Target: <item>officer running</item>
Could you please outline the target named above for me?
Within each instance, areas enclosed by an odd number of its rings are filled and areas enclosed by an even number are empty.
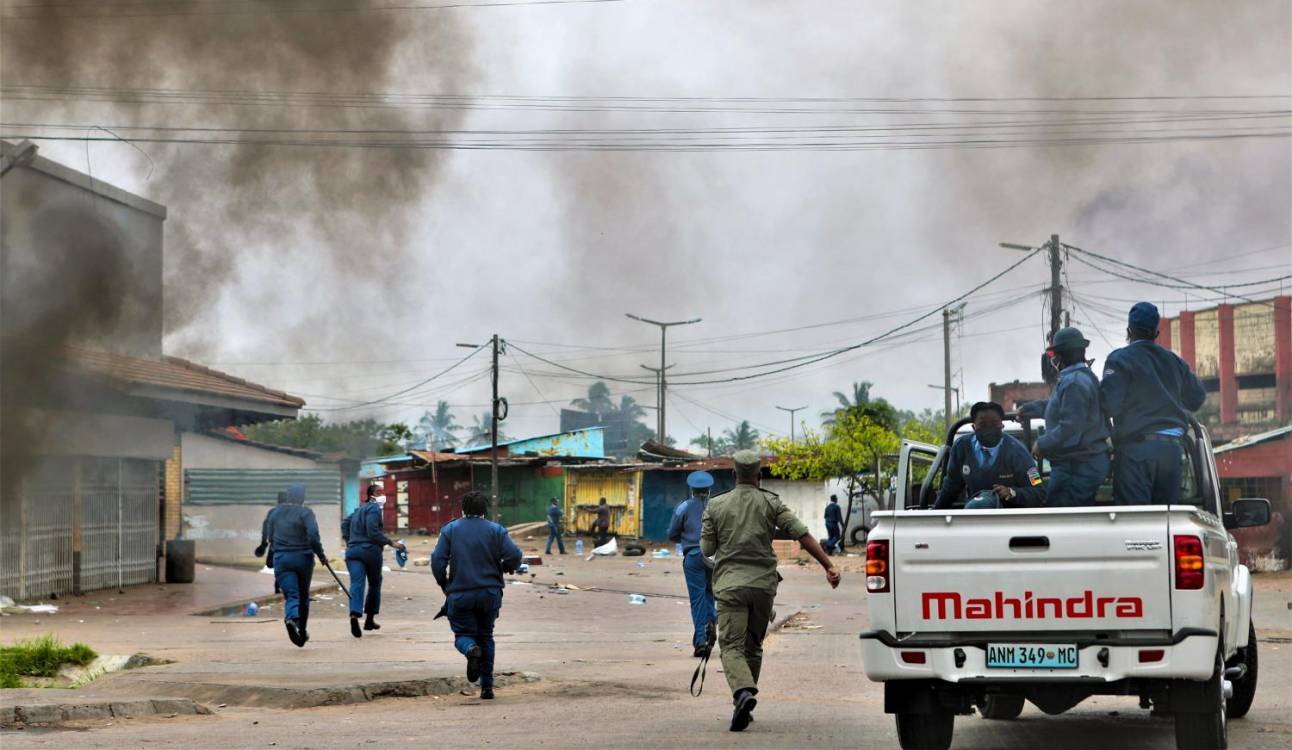
[[[392,541],[384,532],[382,513],[385,500],[377,484],[370,484],[367,488],[365,501],[342,524],[342,535],[347,544],[345,559],[350,579],[350,630],[355,639],[362,636],[359,620],[361,616],[367,615],[361,629],[370,631],[380,629],[374,618],[380,611],[383,559],[383,548],[388,545],[406,551],[404,543]],[[365,599],[365,583],[368,591]]]
[[[466,674],[469,683],[480,681],[480,699],[493,700],[493,672],[495,653],[493,629],[501,607],[504,586],[503,573],[515,571],[522,561],[522,553],[502,526],[486,519],[488,501],[481,492],[471,491],[461,498],[462,517],[444,526],[431,559],[432,574],[446,595],[447,616],[455,636],[455,647],[467,659]]]
[[[733,693],[734,710],[730,726],[730,731],[743,731],[749,724],[756,704],[757,684],[762,662],[762,644],[772,617],[772,608],[780,577],[776,570],[777,559],[772,547],[772,534],[777,531],[797,539],[825,570],[827,580],[833,589],[839,585],[841,575],[819,543],[775,494],[760,488],[760,458],[753,450],[740,450],[734,456],[737,487],[711,499],[704,512],[700,544],[703,555],[716,558],[713,585],[716,600],[722,663],[727,681]]]
[[[262,535],[259,544],[253,552],[256,557],[265,556],[265,567],[273,568],[273,550],[271,542],[270,519],[275,509],[271,508],[262,522]],[[276,507],[285,503],[287,498],[287,493],[281,490],[277,495]],[[280,590],[277,580],[275,578],[274,593],[279,594]]]
[[[1160,319],[1158,309],[1149,302],[1138,302],[1129,311],[1127,334],[1128,345],[1111,353],[1107,359],[1100,389],[1106,414],[1112,418],[1114,432],[1113,487],[1117,505],[1178,503],[1181,497],[1182,442],[1191,412],[1197,411],[1205,402],[1206,393],[1202,382],[1183,359],[1156,343]]]
[[[1036,463],[1025,445],[1020,441],[1004,433],[1004,408],[995,402],[976,402],[969,412],[973,422],[973,434],[958,437],[952,445],[944,479],[933,509],[949,509],[963,496],[966,501],[963,507],[967,509],[1025,507],[1038,507],[1044,504],[1045,493]]]
[[[309,593],[315,557],[326,565],[327,559],[321,543],[317,522],[313,511],[305,506],[305,484],[294,483],[288,486],[286,501],[272,509],[268,518],[268,537],[273,547],[275,580],[284,594],[285,626],[291,643],[302,648],[309,639],[307,628],[309,613]]]
[[[545,553],[551,555],[553,540],[557,543],[560,555],[566,554],[563,540],[562,527],[563,511],[560,507],[557,498],[552,497],[547,512],[547,524],[548,536]]]
[[[1067,327],[1056,332],[1051,345],[1060,373],[1054,390],[1049,400],[1027,402],[1020,411],[1027,417],[1044,415],[1046,430],[1035,443],[1032,451],[1035,458],[1049,458],[1051,468],[1046,505],[1058,507],[1093,505],[1098,488],[1108,474],[1110,464],[1107,451],[1108,426],[1101,409],[1098,379],[1086,362],[1086,347],[1090,344],[1077,328]]]
[[[843,516],[836,494],[832,494],[824,512],[824,518],[827,534],[827,541],[824,547],[828,554],[834,554],[837,550],[843,536]]]
[[[689,597],[693,630],[693,655],[701,658],[710,654],[716,637],[715,625],[717,616],[712,583],[712,571],[700,548],[703,517],[714,480],[710,473],[696,470],[688,475],[686,481],[691,494],[677,506],[671,518],[667,536],[669,540],[681,545],[683,553],[683,570]]]

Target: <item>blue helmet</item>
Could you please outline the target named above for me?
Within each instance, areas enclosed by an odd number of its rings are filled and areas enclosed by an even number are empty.
[[[705,471],[696,471],[689,474],[686,481],[688,486],[693,489],[705,489],[713,486],[714,482],[712,475]]]

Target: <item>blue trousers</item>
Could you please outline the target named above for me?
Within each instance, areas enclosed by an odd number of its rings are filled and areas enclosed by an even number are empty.
[[[309,594],[314,564],[314,554],[310,551],[275,551],[274,556],[274,565],[275,579],[284,596],[285,601],[284,610],[286,619],[295,619],[303,630],[306,626],[309,614]]]
[[[492,687],[494,683],[493,674],[495,647],[493,634],[495,622],[499,614],[502,600],[501,589],[488,588],[447,594],[448,619],[455,636],[455,647],[464,656],[473,646],[479,646],[481,651],[480,668],[480,687]]]
[[[827,524],[827,539],[825,549],[827,553],[833,553],[837,548],[842,538],[842,530],[839,525]]]
[[[350,578],[349,597],[351,614],[356,615],[360,614],[377,615],[380,609],[383,559],[382,548],[374,543],[348,546],[345,555],[345,561]],[[367,591],[365,600],[365,586]]]
[[[1072,461],[1060,461],[1050,460],[1051,470],[1046,491],[1046,505],[1052,507],[1073,507],[1094,505],[1097,490],[1109,473],[1110,460],[1106,454],[1100,453],[1088,458]]]
[[[1169,504],[1180,502],[1182,491],[1181,485],[1183,456],[1181,441],[1154,441],[1131,442],[1117,447],[1113,464],[1114,496],[1117,505]]]
[[[545,554],[551,554],[553,541],[557,542],[560,554],[565,554],[566,552],[563,541],[563,537],[556,525],[548,524],[548,536]]]
[[[715,623],[717,617],[714,594],[712,587],[712,572],[705,563],[700,548],[694,547],[685,552],[683,562],[683,570],[688,592],[694,630],[693,637],[693,647],[703,646],[706,641],[705,630],[710,623]]]

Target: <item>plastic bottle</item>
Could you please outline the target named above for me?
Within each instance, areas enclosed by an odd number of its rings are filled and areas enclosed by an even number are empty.
[[[248,617],[253,617],[257,615],[259,608],[256,602],[252,601],[245,606],[244,615]]]
[[[583,555],[584,551],[584,543],[582,539],[577,539],[575,546],[576,555]]]
[[[677,543],[675,548],[675,552],[676,556],[681,557],[683,556],[683,551],[681,543]]]

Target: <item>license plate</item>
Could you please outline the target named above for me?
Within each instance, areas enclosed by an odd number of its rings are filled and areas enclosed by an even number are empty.
[[[986,665],[990,668],[1027,668],[1074,669],[1078,667],[1078,650],[1075,645],[1053,644],[1004,644],[988,644]]]

